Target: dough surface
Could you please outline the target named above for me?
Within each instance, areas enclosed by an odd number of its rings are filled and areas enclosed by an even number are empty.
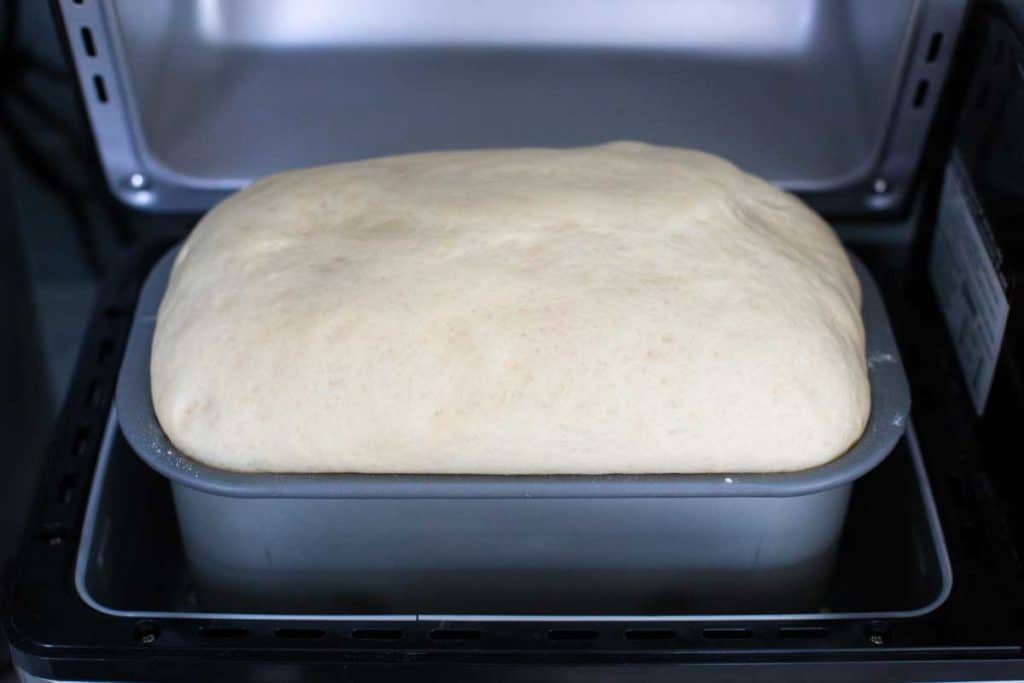
[[[177,258],[158,316],[151,361],[153,399],[159,421],[173,443],[188,456],[217,468],[259,472],[468,473],[482,474],[779,472],[809,468],[840,456],[862,433],[871,408],[858,280],[832,229],[796,198],[712,155],[620,141],[589,148],[494,150],[407,155],[286,172],[266,178],[224,200],[200,221]]]

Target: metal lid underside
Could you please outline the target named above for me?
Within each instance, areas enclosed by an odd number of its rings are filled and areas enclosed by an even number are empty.
[[[289,168],[422,150],[519,146],[573,146],[626,138],[696,148],[720,154],[806,198],[825,213],[887,209],[899,204],[913,173],[963,13],[962,3],[945,0],[828,1],[824,0],[726,0],[715,2],[577,0],[572,3],[490,0],[376,0],[267,2],[211,0],[59,0],[65,26],[110,184],[125,203],[158,211],[200,211],[261,175]]]

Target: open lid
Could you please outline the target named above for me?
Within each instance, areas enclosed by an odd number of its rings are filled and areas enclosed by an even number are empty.
[[[290,168],[414,151],[483,147],[570,146],[625,139],[696,148],[725,156],[742,167],[800,194],[822,213],[871,213],[901,206],[915,170],[967,3],[951,0],[485,0],[57,0],[110,188],[127,204],[156,211],[201,211],[262,175]]]

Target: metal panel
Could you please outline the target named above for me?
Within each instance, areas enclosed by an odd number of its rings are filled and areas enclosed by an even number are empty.
[[[956,0],[806,0],[698,2],[587,0],[568,2],[361,0],[340,4],[314,0],[269,3],[250,0],[60,1],[67,31],[111,186],[126,203],[156,210],[201,210],[260,175],[288,168],[429,149],[582,145],[623,138],[703,149],[726,156],[748,170],[804,195],[821,211],[885,210],[900,203],[911,180],[964,10]],[[79,34],[89,28],[95,47],[90,55]],[[96,93],[96,76],[106,83],[106,102]],[[939,51],[929,59],[934,34],[941,33]],[[929,83],[920,102],[916,93],[922,81]]]

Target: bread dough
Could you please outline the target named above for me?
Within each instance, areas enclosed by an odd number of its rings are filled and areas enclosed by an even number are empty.
[[[180,251],[159,313],[150,365],[157,418],[173,443],[190,457],[220,469],[259,472],[468,473],[498,474],[779,472],[816,466],[842,454],[862,433],[870,408],[859,283],[832,229],[798,199],[714,156],[694,151],[620,142],[589,148],[489,150],[397,156],[287,172],[265,178],[222,202],[202,219]]]

